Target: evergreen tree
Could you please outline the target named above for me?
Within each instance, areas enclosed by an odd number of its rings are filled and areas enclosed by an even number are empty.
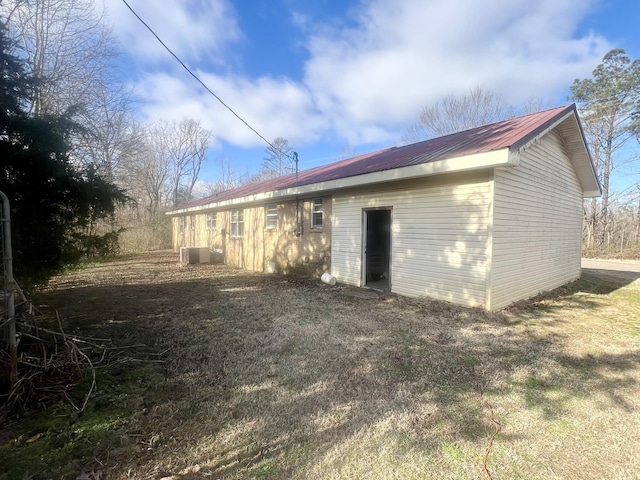
[[[604,56],[601,64],[596,67],[591,78],[575,80],[571,87],[571,100],[577,103],[603,192],[601,200],[593,199],[586,215],[587,245],[591,246],[595,242],[605,243],[610,230],[610,199],[611,193],[610,180],[625,147],[638,133],[640,126],[637,117],[640,106],[640,60],[631,61],[623,49],[613,49]]]
[[[45,278],[66,264],[75,262],[84,256],[110,250],[117,235],[114,231],[100,237],[92,227],[98,219],[111,216],[117,204],[126,201],[125,194],[114,185],[97,176],[94,171],[75,167],[69,156],[68,138],[76,126],[70,119],[70,115],[29,116],[29,101],[31,89],[40,81],[29,76],[22,61],[13,55],[4,28],[0,28],[0,188],[9,198],[11,205],[12,232],[15,276],[19,281],[26,282]]]

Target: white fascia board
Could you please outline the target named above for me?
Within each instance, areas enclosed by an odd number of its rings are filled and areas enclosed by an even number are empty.
[[[575,129],[581,140],[579,150],[570,149],[569,153],[581,186],[588,189],[583,192],[583,198],[589,198],[598,197],[602,195],[601,187],[597,178],[597,174],[594,167],[578,117],[574,110],[568,112],[526,143],[520,146],[514,154],[518,154],[528,148],[551,131],[558,127],[563,123],[569,121],[571,122],[571,127]],[[597,190],[592,190],[594,186]]]
[[[594,198],[599,197],[602,195],[602,191],[598,189],[599,190],[594,190],[584,191],[583,194],[583,198]]]
[[[518,152],[521,152],[527,149],[528,147],[537,142],[551,131],[557,127],[566,120],[571,117],[575,117],[575,113],[572,111],[568,112],[545,129],[529,140],[529,141],[518,147]]]
[[[405,180],[448,173],[452,173],[514,165],[518,165],[518,155],[511,154],[508,148],[494,151],[474,154],[404,167],[358,175],[338,179],[279,190],[260,193],[218,202],[170,211],[166,215],[176,215],[213,209],[217,209],[255,203],[265,203],[271,200],[280,200],[304,195],[321,194],[325,192],[379,183]]]

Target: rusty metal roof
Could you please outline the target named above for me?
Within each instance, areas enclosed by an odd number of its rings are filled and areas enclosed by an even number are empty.
[[[544,131],[571,111],[576,112],[575,104],[572,104],[510,119],[433,139],[398,147],[392,147],[299,172],[297,184],[295,173],[236,188],[205,198],[191,202],[179,209],[210,205],[214,208],[216,203],[262,193],[318,183],[431,162],[508,148],[515,150],[528,142]]]

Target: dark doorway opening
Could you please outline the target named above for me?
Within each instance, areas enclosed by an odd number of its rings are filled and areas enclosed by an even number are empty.
[[[365,286],[385,290],[390,290],[391,241],[391,209],[365,210],[365,221],[366,231],[364,257],[365,262]]]

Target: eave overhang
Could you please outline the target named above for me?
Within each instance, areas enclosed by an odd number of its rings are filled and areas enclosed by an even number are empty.
[[[310,196],[324,194],[345,189],[382,183],[406,180],[437,175],[508,166],[517,164],[517,156],[511,155],[508,147],[498,150],[468,155],[420,164],[381,171],[312,184],[255,194],[218,202],[172,210],[166,214],[173,216],[259,203],[263,203],[275,200],[286,200],[302,196]]]
[[[324,167],[307,171],[300,185],[296,186],[291,175],[282,177],[264,185],[239,187],[238,192],[233,190],[221,193],[219,199],[213,197],[166,213],[171,216],[276,201],[282,201],[302,196],[326,195],[340,190],[443,174],[518,165],[522,152],[554,129],[559,133],[582,189],[583,197],[598,197],[602,191],[586,142],[575,104],[567,106],[529,115],[403,147],[396,147],[375,152]]]

